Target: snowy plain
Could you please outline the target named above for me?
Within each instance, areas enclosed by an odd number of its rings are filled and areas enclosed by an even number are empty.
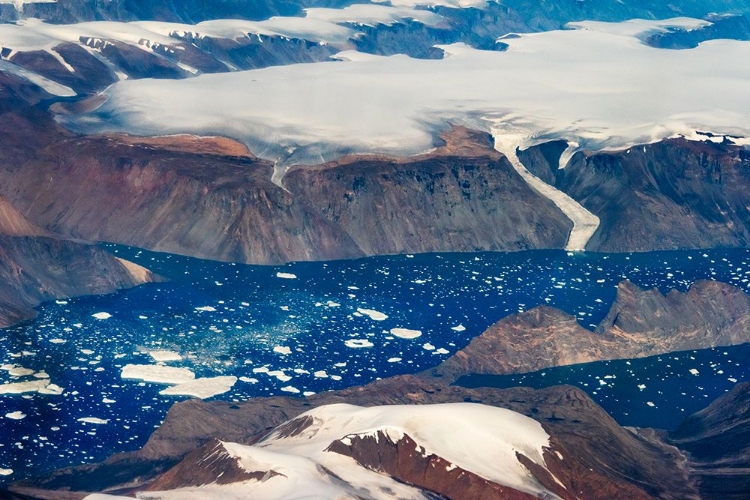
[[[529,34],[502,40],[510,46],[506,52],[480,51],[462,44],[442,46],[446,58],[439,60],[414,59],[401,55],[385,57],[346,51],[339,54],[336,61],[285,66],[225,74],[203,75],[183,81],[120,81],[106,91],[107,102],[88,115],[62,118],[66,125],[87,132],[122,131],[146,135],[184,133],[227,135],[245,142],[255,154],[284,164],[313,164],[349,153],[384,153],[410,155],[428,151],[435,146],[435,134],[454,122],[497,133],[523,131],[520,149],[540,142],[561,138],[576,146],[567,151],[620,149],[679,135],[694,137],[697,129],[741,137],[741,143],[750,135],[750,67],[737,62],[750,60],[750,42],[713,40],[688,50],[662,50],[643,45],[640,35],[670,26],[700,27],[705,21],[680,19],[665,21],[643,21],[624,23],[576,23],[575,29]]]

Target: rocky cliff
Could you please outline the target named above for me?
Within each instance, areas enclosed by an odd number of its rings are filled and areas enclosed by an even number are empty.
[[[750,241],[750,152],[729,142],[717,143],[707,140],[702,142],[672,139],[648,145],[633,147],[624,151],[575,155],[564,169],[556,171],[555,185],[575,199],[601,219],[601,225],[589,242],[587,249],[598,251],[641,251],[676,248],[747,247]]]
[[[44,301],[75,296],[111,293],[115,290],[134,286],[161,279],[145,269],[132,263],[121,260],[95,246],[44,237],[0,235],[0,328],[37,315],[33,308]]]
[[[170,140],[136,140],[122,136],[66,138],[61,134],[28,162],[7,161],[0,165],[0,192],[31,220],[52,234],[92,241],[109,241],[157,250],[219,260],[266,264],[298,260],[327,260],[406,252],[509,250],[563,247],[572,224],[553,205],[530,189],[503,158],[489,146],[488,137],[458,128],[445,146],[428,155],[406,159],[356,157],[318,168],[292,170],[284,179],[284,189],[271,182],[272,164],[247,156],[229,156],[226,151],[201,148],[200,141],[184,136]]]
[[[750,486],[750,383],[740,383],[730,392],[714,401],[705,409],[685,419],[679,427],[669,435],[669,442],[688,453],[691,476],[695,478],[702,498],[711,499],[746,499]]]
[[[525,373],[551,367],[603,360],[643,357],[678,351],[750,342],[750,297],[737,287],[714,281],[696,281],[686,293],[672,290],[664,296],[657,290],[644,290],[626,281],[619,284],[616,300],[606,317],[593,332],[580,326],[575,317],[557,309],[546,306],[539,306],[525,312],[506,317],[493,325],[468,345],[439,366],[426,372],[453,380],[468,373],[491,374]]]

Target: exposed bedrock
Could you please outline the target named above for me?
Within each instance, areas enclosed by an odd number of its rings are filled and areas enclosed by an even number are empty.
[[[37,315],[33,308],[44,301],[75,296],[103,294],[161,279],[140,266],[117,258],[95,246],[38,236],[10,236],[0,235],[0,327],[5,327]]]
[[[284,179],[285,190],[271,182],[272,164],[249,157],[229,156],[222,152],[198,153],[200,140],[176,137],[173,142],[194,141],[184,148],[120,137],[62,138],[43,148],[37,157],[21,163],[8,161],[0,168],[0,191],[27,217],[46,230],[59,235],[93,241],[107,241],[211,259],[266,264],[297,260],[330,260],[380,254],[444,251],[513,250],[563,247],[572,224],[554,205],[531,190],[502,155],[492,150],[487,135],[460,130],[461,136],[431,154],[405,159],[355,157],[319,167],[292,170]]]
[[[645,251],[659,249],[692,248],[745,247],[750,243],[750,151],[727,143],[689,141],[682,139],[670,139],[652,144],[633,147],[624,151],[576,154],[564,169],[555,170],[555,186],[578,201],[601,220],[601,224],[585,248],[597,251]]]
[[[425,373],[453,380],[465,374],[507,374],[531,372],[551,367],[604,360],[645,357],[671,352],[750,342],[750,296],[734,286],[714,281],[696,281],[685,294],[674,289],[665,295],[656,290],[644,290],[625,280],[618,287],[617,298],[606,317],[593,332],[582,327],[573,316],[554,308],[543,305],[502,319],[472,340],[470,344],[437,367]]]

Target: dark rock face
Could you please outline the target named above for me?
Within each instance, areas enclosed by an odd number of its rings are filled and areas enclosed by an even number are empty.
[[[686,418],[680,426],[669,435],[669,442],[688,453],[691,475],[697,482],[702,499],[738,499],[747,498],[750,487],[750,383],[736,384],[733,390],[710,404],[706,409]]]
[[[108,241],[211,259],[266,264],[297,260],[326,260],[405,252],[499,250],[563,247],[571,224],[555,206],[532,191],[499,154],[464,130],[463,136],[432,154],[406,160],[356,158],[317,168],[292,171],[284,181],[286,190],[272,183],[270,163],[252,158],[190,152],[194,142],[182,150],[174,144],[140,143],[119,136],[69,139],[59,136],[33,158],[21,165],[16,158],[0,163],[0,193],[42,228],[59,235],[93,241]]]
[[[600,218],[601,225],[588,244],[586,249],[598,251],[640,251],[675,248],[747,247],[750,242],[750,154],[742,148],[731,145],[673,139],[614,153],[576,154],[565,168],[557,171],[556,185]]]
[[[545,458],[552,472],[564,482],[566,488],[580,498],[695,498],[695,493],[673,452],[651,442],[619,426],[583,392],[576,388],[561,386],[535,391],[525,388],[502,390],[489,388],[469,389],[445,385],[439,381],[413,376],[399,376],[340,391],[319,394],[306,399],[277,397],[257,398],[241,403],[191,401],[175,404],[170,410],[165,421],[141,451],[112,457],[103,465],[68,469],[50,477],[27,481],[14,486],[14,490],[25,492],[34,491],[41,497],[39,488],[78,489],[96,483],[99,491],[128,485],[134,491],[144,488],[149,478],[143,475],[149,464],[157,465],[150,477],[155,478],[161,471],[159,464],[181,458],[214,439],[242,443],[253,443],[281,424],[316,406],[345,402],[365,406],[389,404],[425,404],[469,401],[507,408],[537,419],[552,437],[552,450]],[[124,470],[137,470],[139,474],[114,474],[120,466]],[[540,471],[532,472],[545,482]]]
[[[71,43],[66,43],[56,46],[53,50],[75,71],[71,71],[47,51],[41,51],[18,52],[11,57],[10,61],[17,65],[51,80],[67,86],[76,91],[84,94],[93,93],[117,81],[114,75],[106,65],[78,45]]]
[[[526,184],[504,157],[489,147],[483,134],[473,134],[463,130],[455,132],[464,149],[452,149],[458,146],[450,143],[442,153],[401,160],[358,158],[336,162],[317,168],[295,169],[284,178],[284,185],[296,196],[300,196],[330,221],[349,235],[365,255],[441,251],[517,250],[535,248],[560,248],[565,245],[571,225],[569,220],[548,200],[541,197]]]
[[[453,380],[465,374],[505,374],[530,372],[550,367],[602,360],[644,357],[671,352],[750,342],[750,297],[737,287],[714,281],[696,281],[685,294],[673,289],[665,296],[657,290],[642,290],[628,281],[620,283],[616,300],[607,316],[593,333],[581,327],[573,316],[548,306],[539,306],[528,311],[502,319],[441,365],[426,372]]]
[[[118,289],[126,288],[160,279],[143,268],[116,258],[98,247],[43,237],[17,236],[0,236],[0,327],[5,327],[22,320],[34,317],[36,313],[32,308],[43,301],[74,296],[110,293]]]

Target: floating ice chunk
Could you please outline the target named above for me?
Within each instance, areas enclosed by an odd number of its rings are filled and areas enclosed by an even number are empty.
[[[636,387],[640,388],[638,389],[642,391],[646,388],[646,385],[644,384],[640,384]]]
[[[243,377],[239,377],[239,380],[243,382],[248,383],[255,384],[259,382],[259,380],[255,378],[248,377],[242,376]]]
[[[337,375],[331,375],[330,378],[335,381],[338,381],[342,380],[342,377]]]
[[[428,343],[423,344],[423,349],[428,350],[435,350],[436,348],[434,345],[428,342]]]
[[[0,468],[0,476],[7,476],[12,475],[14,471],[12,469],[8,469]]]
[[[199,307],[195,307],[196,312],[197,311],[208,312],[215,312],[216,310],[214,307],[210,306],[203,306]]]
[[[141,380],[147,382],[167,384],[179,384],[188,382],[195,379],[195,374],[187,368],[174,367],[159,365],[139,365],[129,364],[122,368],[121,378],[128,379]]]
[[[696,376],[700,373],[699,372],[697,369],[693,368],[692,367],[689,371],[691,374]]]
[[[288,279],[296,279],[297,277],[295,274],[282,272],[277,272],[276,275],[277,278]]]
[[[272,371],[268,371],[267,374],[270,376],[276,377],[279,381],[284,382],[288,381],[292,379],[293,378],[287,375],[286,375],[284,371],[282,370],[276,370]]]
[[[261,367],[253,368],[253,373],[267,373],[269,372],[269,368],[267,366],[263,366]]]
[[[105,312],[99,312],[91,315],[93,317],[100,320],[105,320],[110,318],[113,316],[109,313]]]
[[[649,401],[647,401],[646,404],[651,407],[655,407],[656,406],[653,402]]]
[[[402,358],[398,357],[392,357],[387,360],[387,362],[392,363],[394,363],[402,361]]]
[[[275,346],[272,351],[283,355],[287,355],[291,353],[291,348],[286,346]]]
[[[147,352],[155,361],[160,362],[180,361],[183,359],[181,355],[175,352],[167,350],[155,350]]]
[[[68,301],[64,300],[56,300],[55,303],[59,305],[67,305],[68,303]]]
[[[390,330],[391,334],[397,337],[405,339],[414,339],[420,337],[423,333],[419,330],[415,330],[403,328],[394,328]]]
[[[0,394],[21,394],[31,392],[37,392],[48,385],[48,381],[44,380],[34,380],[25,382],[9,383],[0,385]]]
[[[281,391],[288,392],[292,393],[297,394],[301,392],[300,390],[292,386],[286,386],[281,388]]]
[[[116,403],[116,400],[114,400],[104,397],[102,400],[103,403],[105,404],[109,404]]]
[[[366,348],[373,347],[373,343],[365,339],[352,339],[345,341],[345,345],[350,348]]]
[[[109,420],[107,419],[103,419],[95,417],[85,417],[77,419],[78,422],[100,425],[108,424]]]
[[[94,351],[89,349],[82,349],[81,352],[86,355],[90,355],[94,354]]]
[[[63,344],[67,342],[66,340],[58,338],[53,338],[55,339],[50,339],[50,341],[48,342],[55,344]]]
[[[320,371],[316,371],[313,373],[314,377],[319,378],[327,378],[328,376],[327,372],[324,370],[318,370]]]
[[[295,368],[294,371],[297,374],[310,374],[310,372],[308,370],[300,368]]]
[[[27,415],[20,411],[14,411],[16,412],[11,412],[6,414],[5,417],[9,419],[16,420],[20,420],[24,419]]]
[[[3,370],[8,371],[9,375],[17,377],[25,376],[33,374],[35,371],[21,366],[15,365],[3,365],[2,368]]]
[[[303,394],[303,396],[308,397],[313,395],[316,393],[313,391],[304,391]]]
[[[376,310],[359,308],[356,310],[361,314],[365,315],[376,321],[383,321],[389,317],[385,314]]]
[[[732,377],[729,377],[727,380],[733,383],[736,383],[737,381],[737,379]]]
[[[50,378],[48,374],[44,371],[41,371],[33,374],[34,377],[40,379],[48,379]]]
[[[451,328],[453,330],[457,332],[462,332],[466,330],[466,328],[461,324]]]
[[[191,396],[203,399],[228,392],[234,386],[238,379],[234,376],[220,376],[208,378],[200,378],[162,390],[159,394],[173,396],[178,395]]]
[[[326,303],[327,307],[332,307],[330,308],[336,307],[340,307],[341,304],[337,303],[333,301],[329,301]]]
[[[50,384],[38,390],[38,393],[42,394],[53,395],[61,395],[65,389],[55,384]]]
[[[435,354],[442,355],[446,354],[449,354],[449,351],[444,348],[439,348],[432,353]]]

